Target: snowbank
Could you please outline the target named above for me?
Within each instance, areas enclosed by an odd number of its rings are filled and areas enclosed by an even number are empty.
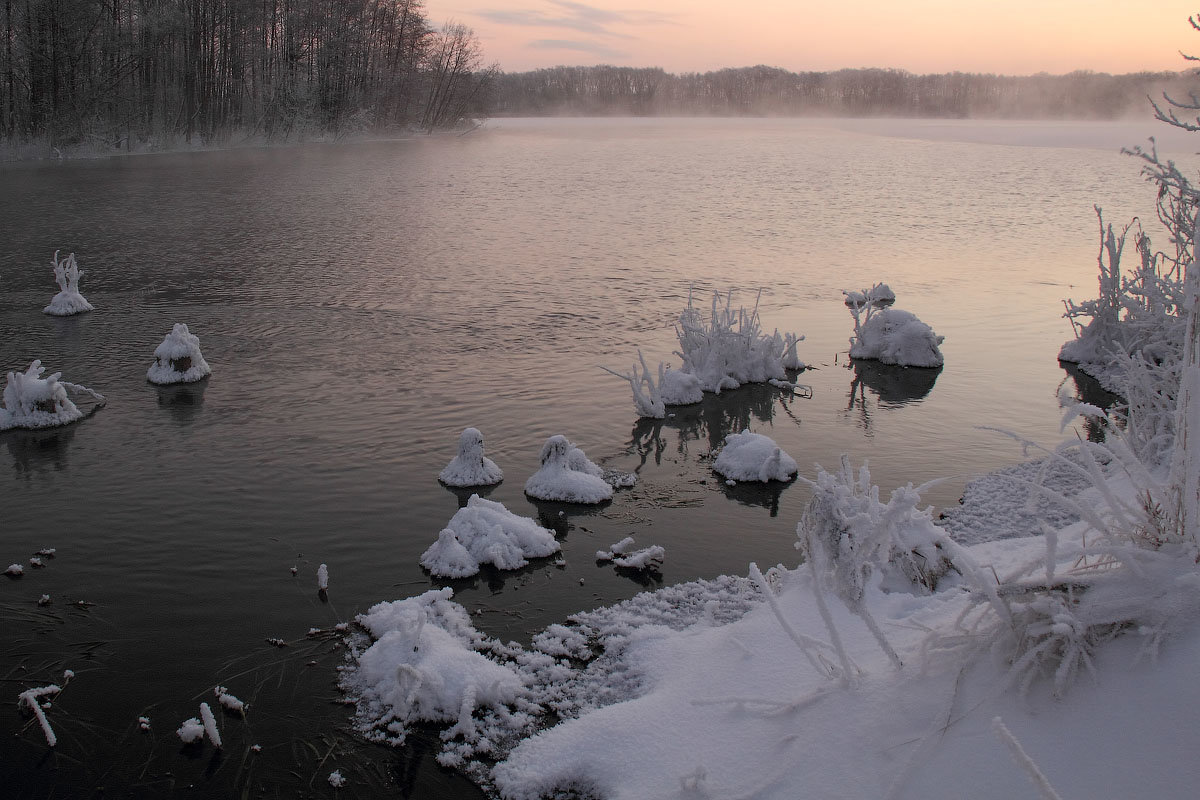
[[[527,495],[537,499],[588,504],[600,503],[612,499],[613,487],[602,478],[603,470],[593,463],[563,435],[556,435],[547,439],[541,451],[541,467],[527,481],[524,488]]]
[[[940,367],[944,362],[939,346],[945,338],[935,334],[932,329],[910,312],[890,307],[895,301],[895,295],[886,284],[876,284],[870,289],[862,291],[844,291],[846,305],[854,316],[855,332],[850,341],[850,357],[856,359],[874,359],[886,364],[913,367]]]
[[[201,354],[199,338],[190,332],[186,324],[177,323],[154,352],[155,360],[147,372],[147,380],[156,384],[188,383],[197,381],[211,374],[211,369]]]
[[[788,481],[798,472],[796,461],[780,448],[771,437],[746,431],[726,435],[724,446],[713,464],[713,470],[729,479],[737,481]]]
[[[501,504],[472,494],[466,505],[453,516],[437,540],[421,557],[420,564],[439,577],[460,578],[476,574],[482,564],[490,563],[502,570],[518,569],[528,563],[528,559],[548,556],[561,550],[553,532],[538,525],[533,519],[514,515]]]
[[[44,308],[44,313],[55,316],[69,316],[94,310],[93,306],[81,295],[78,289],[79,276],[83,273],[77,266],[74,253],[62,260],[57,257],[60,251],[56,250],[52,262],[55,278],[61,291],[53,297],[49,305]]]
[[[460,435],[457,454],[439,474],[439,480],[449,486],[458,487],[487,486],[498,484],[503,480],[503,472],[492,460],[484,456],[483,436],[479,430],[473,427],[467,427]]]
[[[68,397],[67,388],[74,388],[88,393],[102,401],[103,397],[89,389],[60,381],[61,373],[57,372],[45,378],[40,377],[46,371],[39,360],[34,360],[26,372],[8,372],[6,385],[3,395],[3,405],[0,409],[0,430],[11,428],[44,428],[70,424],[85,416]]]

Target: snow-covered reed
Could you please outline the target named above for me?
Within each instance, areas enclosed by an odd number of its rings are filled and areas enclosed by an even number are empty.
[[[477,428],[467,427],[460,435],[457,453],[439,475],[439,480],[448,486],[459,487],[489,486],[500,483],[503,479],[503,472],[493,461],[484,455],[484,447],[483,436]]]
[[[199,708],[205,734],[214,747],[219,749],[223,747],[215,716],[207,702],[201,702]]]
[[[18,694],[18,704],[24,704],[32,713],[37,720],[50,747],[55,747],[57,743],[57,738],[43,710],[41,698],[61,692],[61,687],[55,684],[29,689]]]
[[[60,380],[61,373],[57,372],[45,377],[41,377],[45,370],[40,360],[34,360],[25,372],[8,372],[6,386],[3,393],[3,404],[0,408],[0,430],[11,428],[45,428],[69,424],[83,418],[85,414],[72,401],[66,392],[70,389],[90,396],[102,404],[106,401],[102,395],[86,387]]]
[[[150,382],[162,385],[180,383],[188,383],[198,381],[211,374],[211,369],[201,353],[199,338],[190,332],[186,324],[177,322],[154,351],[155,360],[147,371],[147,378]]]
[[[44,308],[44,313],[55,316],[69,316],[94,310],[94,308],[79,292],[79,277],[82,273],[77,264],[74,253],[70,253],[65,259],[59,260],[59,252],[57,249],[51,262],[56,282],[60,288],[60,292],[53,297],[49,305]]]

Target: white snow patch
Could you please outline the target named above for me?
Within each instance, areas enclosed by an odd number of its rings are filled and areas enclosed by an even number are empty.
[[[497,484],[503,480],[503,472],[492,460],[484,456],[484,445],[482,433],[474,427],[467,427],[460,435],[457,454],[439,474],[439,480],[448,485],[458,487],[487,486]]]
[[[788,481],[799,471],[795,460],[780,448],[774,440],[769,437],[747,431],[726,435],[725,444],[714,463],[713,470],[727,478],[736,481]]]
[[[614,544],[606,551],[597,551],[596,556],[598,560],[613,562],[616,566],[642,570],[658,570],[662,565],[665,555],[665,549],[657,544],[645,548],[637,549],[633,537],[629,536]]]
[[[526,494],[537,499],[588,504],[600,503],[612,499],[613,487],[603,479],[603,470],[591,462],[582,451],[572,445],[565,436],[555,435],[546,440],[541,453],[541,467],[527,481],[524,488]]]
[[[94,310],[93,306],[81,295],[78,289],[79,276],[84,273],[78,268],[74,253],[69,254],[65,259],[59,260],[58,255],[60,251],[56,250],[52,262],[55,279],[61,291],[53,297],[49,305],[44,308],[44,313],[55,316],[69,316]]]
[[[184,743],[192,743],[201,740],[205,734],[205,728],[199,719],[193,717],[184,721],[176,732],[177,734]]]
[[[331,786],[335,788],[341,788],[345,786],[347,781],[338,769],[329,774],[328,781]]]
[[[169,384],[195,382],[211,374],[211,369],[201,353],[199,338],[190,332],[186,324],[177,323],[154,351],[155,360],[147,372],[147,378],[150,382],[161,385]]]
[[[515,515],[500,503],[472,495],[466,506],[455,513],[435,543],[422,554],[420,564],[440,577],[459,578],[476,574],[482,564],[491,563],[499,569],[516,569],[528,563],[528,559],[548,556],[561,550],[553,532],[540,526],[531,518]]]
[[[317,583],[319,591],[326,591],[328,588],[328,584],[329,578],[327,565],[323,563],[319,565],[317,572]]]
[[[0,409],[0,430],[11,428],[43,428],[64,425],[80,420],[84,415],[68,397],[67,388],[75,385],[59,381],[62,373],[56,372],[45,378],[40,377],[46,371],[39,360],[34,360],[25,372],[8,372],[6,386],[3,393],[3,405]],[[75,387],[92,394],[103,401],[101,396],[84,387]]]

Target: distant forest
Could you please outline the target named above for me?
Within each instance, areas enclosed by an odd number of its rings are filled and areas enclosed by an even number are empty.
[[[763,66],[676,75],[658,68],[592,67],[561,67],[498,75],[491,107],[493,115],[790,115],[1111,119],[1148,108],[1146,96],[1160,97],[1164,89],[1188,96],[1184,88],[1189,74],[1169,72],[1114,75],[1080,71],[1060,76],[1042,74],[1021,77],[960,73],[918,75],[895,69],[849,69],[830,72],[794,72]]]
[[[451,127],[486,113],[493,70],[484,68],[478,40],[466,26],[431,27],[420,0],[0,0],[0,139],[18,143],[136,149],[144,144],[167,145],[177,140],[220,143],[234,135],[279,140],[316,133],[337,135],[371,129]]]

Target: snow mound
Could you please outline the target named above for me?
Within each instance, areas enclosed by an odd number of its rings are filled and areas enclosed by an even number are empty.
[[[613,562],[615,566],[643,570],[658,570],[662,565],[666,551],[662,546],[654,545],[640,549],[635,549],[634,537],[630,536],[611,546],[608,551],[597,551],[596,556],[597,560]]]
[[[67,392],[68,387],[78,388],[99,398],[104,399],[89,389],[58,381],[62,374],[57,372],[45,378],[40,377],[45,370],[39,360],[34,360],[26,372],[8,372],[6,386],[3,393],[3,405],[0,409],[0,430],[11,428],[45,428],[69,424],[81,419],[84,415],[69,398]]]
[[[662,401],[666,405],[688,405],[701,402],[703,398],[703,391],[700,381],[696,376],[683,371],[664,367],[660,374],[659,391]]]
[[[529,558],[545,557],[561,550],[553,532],[538,525],[533,519],[514,515],[500,503],[472,495],[466,505],[453,516],[434,544],[423,553],[420,564],[439,577],[460,578],[476,574],[482,564],[491,563],[499,569],[517,569],[527,564]]]
[[[787,454],[770,437],[745,430],[741,433],[734,433],[726,436],[724,446],[714,463],[713,470],[729,479],[737,481],[787,481],[798,472],[797,462]]]
[[[638,416],[643,418],[664,419],[666,405],[686,405],[700,402],[703,397],[703,389],[698,378],[686,372],[667,368],[664,363],[659,362],[657,383],[653,378],[640,350],[638,354],[640,369],[638,363],[633,364],[629,373],[620,373],[604,367],[608,372],[629,382]]]
[[[592,462],[563,435],[556,435],[547,439],[541,451],[541,467],[525,482],[525,493],[531,497],[544,500],[592,504],[604,502],[612,498],[614,488],[603,479],[603,470]]]
[[[680,348],[676,353],[683,360],[682,370],[696,377],[703,391],[718,393],[748,383],[762,383],[772,379],[785,379],[788,366],[795,368],[801,365],[795,353],[795,344],[804,338],[793,334],[785,336],[776,331],[770,336],[762,331],[757,302],[752,310],[732,308],[732,290],[723,299],[719,293],[714,293],[708,320],[694,306],[690,293],[688,306],[681,315],[676,330]]]
[[[61,260],[57,257],[60,251],[56,250],[52,262],[56,282],[60,288],[60,292],[53,297],[49,305],[44,308],[44,313],[55,316],[69,316],[94,310],[93,306],[78,291],[78,280],[82,272],[78,267],[73,253]]]
[[[186,324],[177,323],[154,352],[155,360],[147,372],[147,379],[154,384],[167,384],[195,382],[211,374],[211,369],[201,354],[199,338],[190,332]]]
[[[457,487],[488,486],[502,482],[503,472],[492,460],[484,456],[483,436],[479,430],[473,427],[467,427],[460,435],[457,454],[439,474],[439,480],[447,485]]]
[[[874,309],[860,325],[856,322],[856,331],[851,340],[850,358],[874,359],[886,364],[916,367],[935,367],[943,365],[944,361],[939,345],[944,341],[944,337],[936,335],[930,327],[910,312],[893,308]]]
[[[478,709],[511,703],[526,692],[517,672],[490,660],[475,649],[484,643],[484,637],[471,624],[467,611],[451,600],[453,590],[445,588],[398,601],[377,604],[356,619],[375,641],[356,657],[357,669],[343,677],[343,686],[358,702],[358,729],[371,739],[396,744],[403,743],[410,725],[420,722],[456,722],[455,728],[473,729],[472,715]]]

